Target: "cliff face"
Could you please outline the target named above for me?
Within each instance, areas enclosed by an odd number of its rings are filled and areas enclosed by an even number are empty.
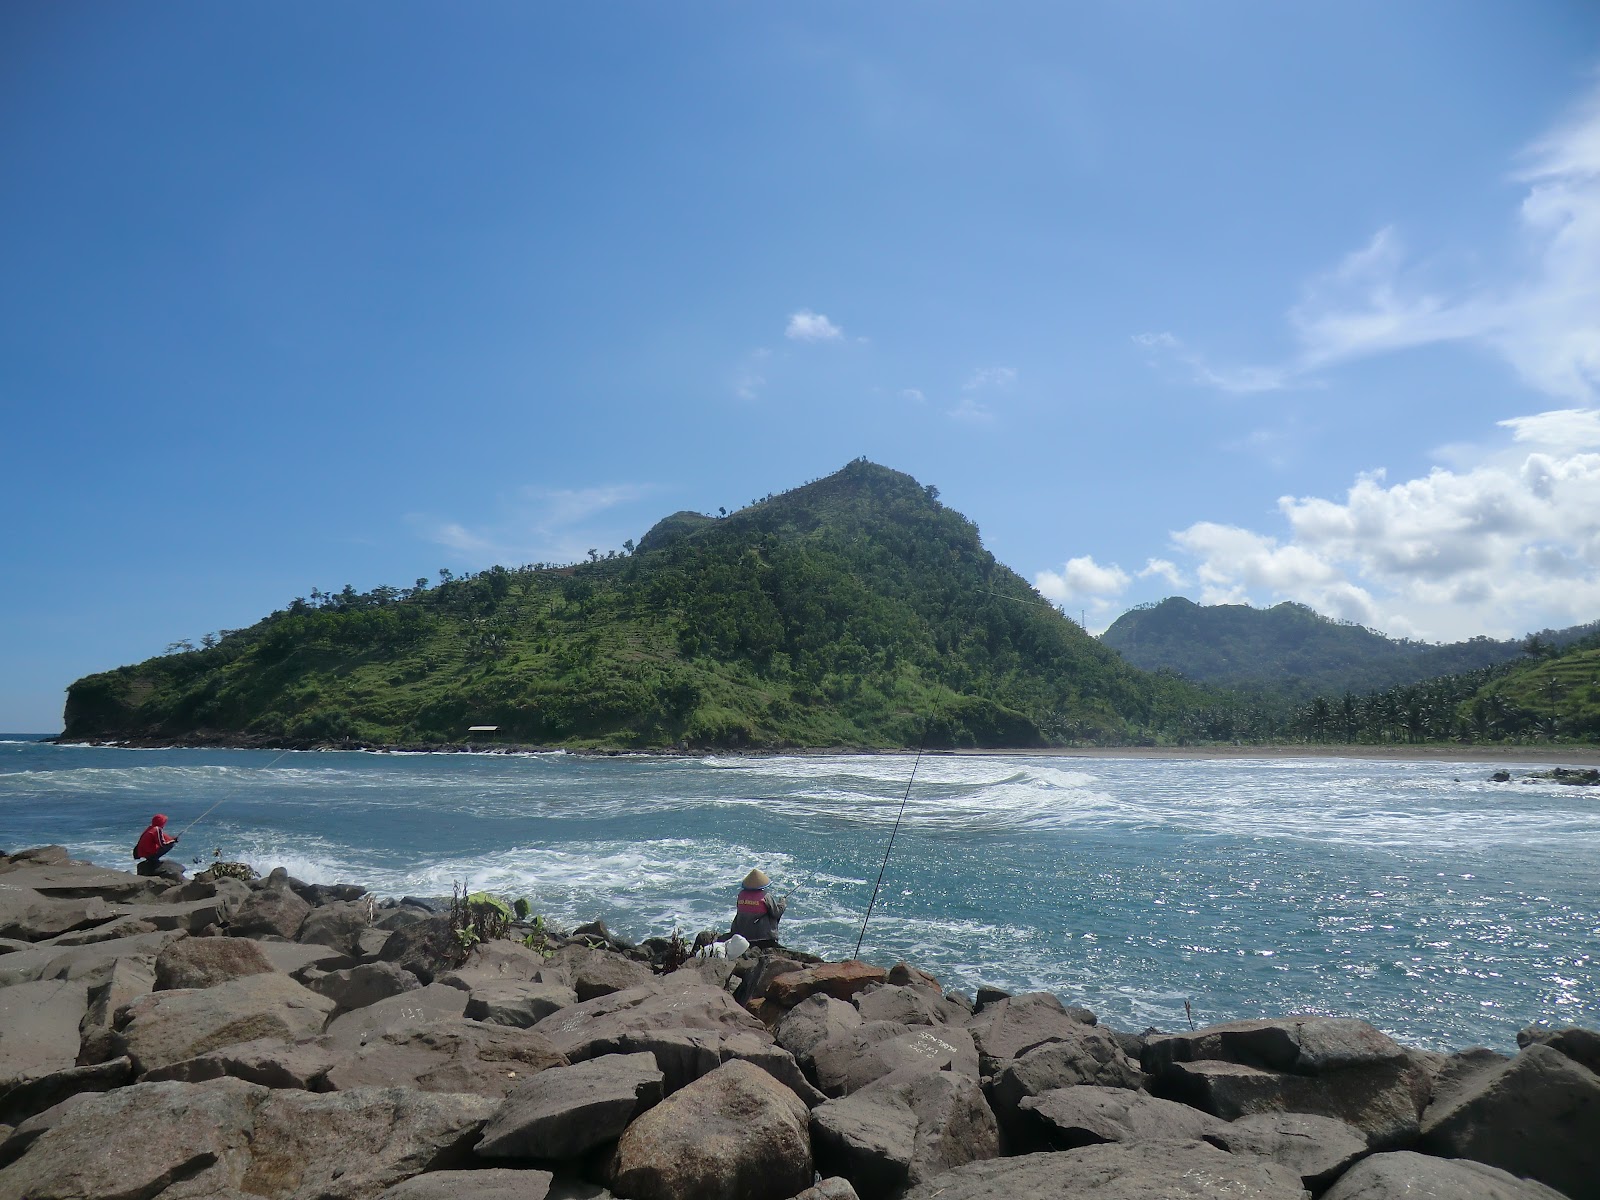
[[[343,592],[293,604],[211,646],[87,677],[71,685],[66,712],[67,737],[195,741],[427,743],[461,742],[472,725],[498,725],[498,741],[591,747],[752,746],[1033,746],[1075,737],[1123,741],[1153,726],[1194,691],[1184,683],[1144,676],[1065,619],[983,548],[976,527],[908,476],[859,459],[833,475],[719,518],[678,512],[657,523],[633,553],[568,567],[497,567],[434,587]]]

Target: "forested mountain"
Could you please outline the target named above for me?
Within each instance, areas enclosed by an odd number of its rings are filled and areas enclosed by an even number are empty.
[[[1263,610],[1244,605],[1202,606],[1178,596],[1125,612],[1100,638],[1133,665],[1146,670],[1168,669],[1196,682],[1299,701],[1321,694],[1374,691],[1472,671],[1521,658],[1524,642],[1474,638],[1464,642],[1442,645],[1391,639],[1365,627],[1331,620],[1304,606],[1287,602]],[[1596,631],[1593,625],[1537,634],[1543,643],[1559,648]]]
[[[1208,698],[1193,684],[1136,670],[1065,618],[983,548],[976,527],[909,476],[858,459],[836,474],[719,518],[680,512],[660,522],[627,552],[568,567],[532,565],[367,592],[313,593],[251,626],[146,662],[86,677],[68,690],[66,738],[282,743],[459,744],[473,725],[496,725],[501,742],[589,747],[894,746],[1025,746],[1087,740],[1111,743],[1155,738]]]

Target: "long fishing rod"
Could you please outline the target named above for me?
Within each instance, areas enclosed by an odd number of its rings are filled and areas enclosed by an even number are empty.
[[[871,900],[863,921],[853,956],[858,959],[868,923],[877,899],[899,827],[901,823],[926,741],[927,733],[927,724],[925,721],[923,732],[897,818],[892,830]]]
[[[222,804],[236,795],[241,785],[237,785],[234,789],[216,801],[198,817],[193,820],[176,836],[180,839],[202,820]],[[270,770],[283,757],[293,750],[284,750],[261,770]]]

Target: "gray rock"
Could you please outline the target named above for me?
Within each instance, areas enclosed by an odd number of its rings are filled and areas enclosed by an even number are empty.
[[[531,1169],[490,1168],[474,1170],[432,1171],[398,1183],[381,1193],[378,1200],[549,1200],[553,1178],[551,1172]]]
[[[1474,1087],[1480,1077],[1497,1070],[1512,1060],[1510,1056],[1482,1047],[1475,1047],[1444,1057],[1434,1070],[1429,1105],[1437,1112],[1441,1112],[1466,1090]]]
[[[873,1022],[843,1033],[817,1047],[810,1058],[816,1086],[829,1097],[843,1096],[895,1071],[951,1071],[978,1078],[978,1058],[971,1035],[963,1028],[950,1026],[909,1028],[894,1022]]]
[[[319,944],[347,953],[360,954],[360,935],[370,928],[372,911],[367,904],[357,901],[336,901],[314,909],[306,916],[295,937],[298,942]]]
[[[458,1018],[387,1031],[372,1038],[355,1053],[324,1072],[323,1087],[333,1090],[400,1085],[432,1092],[455,1092],[501,1097],[544,1070],[566,1064],[566,1059],[540,1034],[535,1031],[483,1024]]]
[[[224,902],[214,897],[178,903],[145,904],[119,908],[119,922],[136,921],[146,923],[158,930],[172,930],[196,934],[227,919],[227,908]]]
[[[1431,1079],[1423,1065],[1387,1036],[1363,1022],[1346,1019],[1302,1016],[1271,1020],[1235,1022],[1194,1031],[1147,1038],[1143,1063],[1156,1093],[1191,1104],[1229,1120],[1251,1113],[1285,1111],[1335,1117],[1361,1129],[1376,1150],[1408,1144],[1418,1135],[1420,1112],[1428,1097]]]
[[[255,943],[277,971],[294,976],[312,966],[328,972],[357,965],[356,961],[336,950],[314,943],[306,944],[266,940]]]
[[[175,932],[158,932],[138,935],[67,949],[47,945],[33,946],[26,950],[0,956],[0,988],[20,983],[56,979],[81,979],[105,968],[107,964],[118,959],[136,957],[152,963],[156,954],[169,942],[182,935]]]
[[[65,847],[54,844],[24,849],[4,856],[7,867],[24,867],[32,865],[56,865],[73,864],[69,854]]]
[[[974,1162],[951,1170],[909,1190],[902,1200],[1158,1200],[1306,1200],[1308,1195],[1295,1175],[1281,1166],[1249,1156],[1231,1156],[1203,1142],[1106,1143],[1075,1150]]]
[[[1576,1027],[1553,1029],[1530,1027],[1519,1032],[1517,1040],[1520,1049],[1536,1044],[1547,1045],[1600,1075],[1600,1032]]]
[[[1480,1163],[1463,1160],[1442,1159],[1411,1152],[1394,1152],[1375,1155],[1355,1165],[1323,1196],[1323,1200],[1395,1200],[1402,1197],[1438,1197],[1446,1200],[1568,1200],[1553,1189]]]
[[[863,1200],[886,1200],[904,1189],[964,1163],[996,1157],[1000,1149],[997,1125],[977,1080],[945,1071],[883,1078],[841,1099],[828,1101],[812,1113],[811,1130],[818,1171],[846,1177]]]
[[[75,1066],[80,1042],[80,1025],[87,1010],[87,985],[80,981],[40,981],[0,989],[0,1092],[26,1082],[66,1070]]]
[[[553,1160],[573,1158],[618,1137],[634,1118],[661,1101],[662,1075],[650,1054],[605,1055],[571,1066],[557,1066],[532,1077],[506,1096],[490,1121],[476,1152],[482,1158],[535,1158]]]
[[[380,960],[394,963],[410,971],[425,984],[431,984],[436,976],[457,968],[461,961],[460,946],[447,916],[432,916],[394,930],[379,955]]]
[[[860,1027],[864,1020],[853,1004],[818,993],[806,998],[786,1013],[775,1028],[776,1041],[804,1064],[809,1063],[812,1052],[820,1045],[834,1037]]]
[[[143,1077],[144,1082],[172,1081],[198,1083],[214,1079],[231,1078],[266,1087],[324,1091],[322,1081],[328,1070],[342,1060],[340,1054],[315,1040],[288,1043],[271,1037],[228,1046],[149,1071]]]
[[[379,1001],[419,989],[422,985],[415,975],[393,963],[376,962],[328,972],[304,981],[310,989],[333,1000],[340,1009],[351,1010],[367,1007]]]
[[[964,1022],[968,1015],[958,1006],[946,1000],[940,992],[921,986],[899,985],[884,985],[858,994],[852,1001],[865,1021],[889,1020],[908,1025],[933,1025]]]
[[[1549,1046],[1534,1043],[1506,1064],[1477,1076],[1444,1102],[1427,1109],[1419,1149],[1441,1157],[1470,1159],[1546,1184],[1576,1200],[1600,1198],[1600,1076]]]
[[[325,1033],[330,1046],[351,1055],[363,1045],[378,1039],[387,1032],[399,1031],[436,1021],[462,1017],[468,997],[464,991],[434,983],[381,1000],[338,1016],[328,1023]]]
[[[787,1200],[811,1185],[813,1174],[807,1108],[793,1093],[755,1066],[732,1060],[666,1099],[631,1123],[621,1137],[612,1164],[613,1190],[636,1200]]]
[[[889,969],[886,982],[891,985],[900,986],[911,986],[930,990],[942,996],[944,990],[936,977],[904,961],[899,961]]]
[[[1357,1161],[1368,1154],[1367,1140],[1360,1131],[1342,1121],[1309,1114],[1279,1113],[1250,1115],[1223,1125],[1217,1130],[1203,1136],[1205,1140],[1233,1154],[1250,1154],[1269,1159],[1295,1172],[1311,1191],[1320,1193]]]
[[[145,879],[129,873],[66,860],[54,865],[31,864],[0,859],[0,873],[4,873],[6,888],[30,889],[50,899],[81,899],[98,898],[113,904],[148,902],[154,900],[167,885],[163,882]]]
[[[251,975],[273,973],[275,968],[257,943],[242,939],[184,937],[165,947],[155,960],[154,990],[202,988]]]
[[[858,1194],[847,1179],[840,1177],[822,1178],[818,1183],[795,1196],[792,1200],[860,1200]]]
[[[0,892],[0,936],[28,942],[38,942],[70,931],[108,923],[120,914],[100,898],[49,900],[31,889],[7,889]]]
[[[110,1029],[118,1009],[153,991],[154,971],[149,960],[141,955],[112,961],[82,978],[87,988],[87,1009],[80,1023],[80,1035],[96,1028]]]
[[[1068,1150],[1104,1142],[1149,1141],[1182,1141],[1206,1138],[1227,1128],[1225,1121],[1188,1106],[1126,1089],[1081,1085],[1055,1089],[1021,1100],[1019,1108],[1023,1118],[1032,1117],[1039,1142],[1052,1150]]]
[[[311,906],[286,885],[281,883],[272,883],[266,886],[258,886],[231,917],[228,931],[231,936],[245,937],[278,936],[292,941],[311,911]]]
[[[334,1004],[286,977],[275,973],[246,976],[201,990],[155,991],[127,1006],[115,1032],[117,1050],[130,1056],[140,1072],[156,1069],[229,1045],[265,1038],[293,1041],[319,1033]]]
[[[0,1096],[0,1121],[7,1126],[14,1126],[58,1104],[72,1096],[88,1092],[104,1092],[133,1082],[133,1069],[131,1060],[121,1057],[106,1062],[72,1067],[44,1076],[14,1084]]]
[[[1060,1088],[1085,1084],[1111,1088],[1142,1089],[1144,1073],[1124,1054],[1115,1036],[1097,1027],[1081,1026],[1064,1040],[1044,1043],[1009,1061],[990,1086],[990,1100],[1010,1143],[1009,1152],[1018,1152],[1019,1147],[1032,1144],[1038,1135],[1037,1123],[1031,1116],[1025,1117],[1020,1107],[1024,1099]]]
[[[45,944],[62,948],[79,946],[118,939],[156,931],[157,925],[149,921],[124,917],[99,925],[63,934],[48,940]]]
[[[527,982],[513,979],[498,979],[477,984],[471,990],[465,1013],[469,1018],[495,1024],[524,1028],[530,1027],[558,1010],[578,1003],[578,996],[572,989],[560,984]]]
[[[980,1069],[984,1075],[995,1075],[1007,1062],[1042,1044],[1071,1037],[1084,1027],[1095,1025],[1094,1015],[1083,1009],[1067,1008],[1054,994],[1038,992],[1001,998],[982,1005],[968,1025],[979,1053]]]
[[[699,984],[674,982],[670,975],[649,984],[602,996],[558,1011],[539,1021],[533,1028],[547,1036],[571,1061],[580,1061],[598,1051],[590,1048],[624,1035],[673,1028],[687,1028],[763,1032],[765,1027],[732,999],[726,992]]]
[[[656,978],[648,966],[610,953],[597,952],[592,954],[572,971],[573,988],[579,1002],[624,991],[650,982]]]

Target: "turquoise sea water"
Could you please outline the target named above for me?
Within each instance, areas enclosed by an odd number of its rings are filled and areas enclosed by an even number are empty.
[[[1184,1028],[1186,999],[1200,1022],[1305,1011],[1361,1017],[1412,1045],[1513,1047],[1517,1029],[1535,1022],[1600,1026],[1594,883],[1600,863],[1600,793],[1547,783],[1492,785],[1487,764],[1325,760],[1142,761],[1085,757],[923,756],[862,953],[871,961],[912,960],[969,993],[979,984],[1053,991],[1122,1028]],[[56,841],[105,866],[130,867],[130,847],[154,810],[180,829],[217,800],[224,802],[181,843],[183,861],[215,853],[316,881],[360,881],[382,894],[448,895],[453,883],[530,897],[536,908],[565,925],[599,916],[630,938],[727,925],[739,879],[758,864],[794,894],[783,940],[830,957],[851,953],[913,765],[913,756],[634,758],[131,750],[53,746],[0,737],[0,801],[6,850]]]

